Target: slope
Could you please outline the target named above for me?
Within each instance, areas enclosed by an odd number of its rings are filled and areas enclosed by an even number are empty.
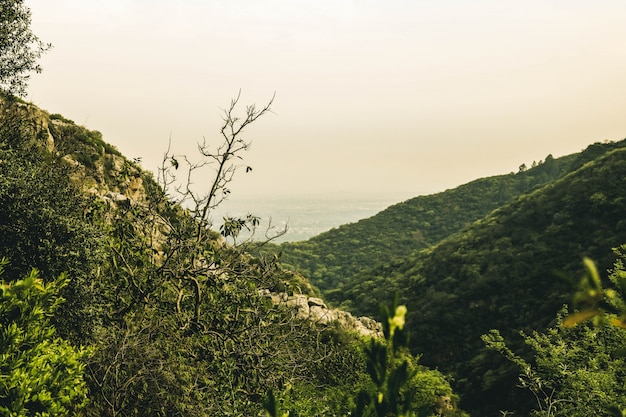
[[[85,380],[89,390],[87,403],[73,414],[89,416],[110,415],[138,416],[151,415],[199,416],[214,415],[261,415],[263,398],[269,390],[283,392],[278,399],[300,415],[346,415],[358,390],[368,384],[363,340],[336,323],[301,316],[300,302],[312,304],[307,310],[320,310],[322,302],[301,296],[309,288],[302,278],[282,270],[273,258],[252,257],[243,246],[231,245],[192,209],[184,209],[147,173],[103,141],[102,136],[57,115],[50,115],[30,104],[0,97],[0,258],[11,258],[2,279],[14,281],[38,267],[45,282],[53,282],[61,272],[69,272],[68,284],[50,297],[69,300],[54,315],[38,304],[20,311],[48,315],[61,338],[76,346],[89,346],[89,355],[76,368],[80,373],[74,381]],[[444,397],[454,401],[450,386],[440,373],[426,369],[411,358],[416,377],[428,381],[411,407],[429,409]],[[27,399],[30,382],[49,394],[50,386],[35,373],[20,373],[26,363],[18,356],[14,373],[20,385],[3,387],[14,394],[21,390]],[[0,317],[0,323],[10,323],[18,310],[12,308]],[[32,414],[42,401],[35,398],[23,406]],[[32,315],[26,318],[25,332],[36,328]],[[31,350],[32,346],[20,346],[19,338],[13,338],[18,352]],[[225,235],[234,231],[236,227],[221,232]],[[0,405],[6,406],[6,395]]]
[[[374,216],[355,223],[344,225],[303,242],[284,243],[270,248],[276,253],[281,252],[281,262],[286,266],[304,275],[325,294],[329,295],[342,284],[350,281],[352,275],[362,269],[405,256],[415,251],[429,247],[486,215],[503,204],[532,189],[562,176],[592,159],[596,154],[618,145],[606,143],[593,145],[583,152],[555,159],[550,155],[528,170],[521,168],[519,172],[479,179],[453,189],[432,195],[417,197],[392,206]]]
[[[507,339],[515,339],[520,329],[542,329],[554,318],[561,305],[570,300],[572,287],[555,276],[554,270],[577,276],[582,270],[581,259],[585,255],[597,261],[602,271],[613,264],[612,249],[626,241],[626,147],[608,151],[575,171],[502,207],[459,233],[445,239],[434,247],[358,274],[351,283],[336,293],[337,301],[348,300],[353,311],[362,314],[375,314],[378,302],[386,300],[397,290],[413,315],[409,325],[415,337],[412,342],[413,351],[423,353],[422,359],[425,364],[438,367],[454,376],[457,390],[463,395],[463,407],[476,415],[495,415],[500,410],[519,406],[514,389],[515,375],[492,354],[483,349],[480,336],[493,328],[500,329]],[[603,148],[596,146],[592,150],[597,156]]]

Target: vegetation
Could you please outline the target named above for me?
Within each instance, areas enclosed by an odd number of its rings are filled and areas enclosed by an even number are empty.
[[[255,416],[266,410],[273,416],[287,415],[432,416],[462,416],[448,378],[461,396],[461,406],[476,416],[516,413],[542,415],[623,415],[624,403],[624,257],[626,237],[626,141],[592,145],[582,153],[521,167],[518,173],[478,180],[454,190],[406,201],[364,221],[336,229],[307,242],[277,246],[240,240],[240,231],[259,227],[258,217],[228,218],[220,230],[213,230],[212,212],[230,193],[229,185],[249,144],[240,134],[271,109],[271,104],[240,108],[238,95],[225,110],[218,143],[200,143],[198,160],[167,150],[156,179],[103,141],[101,133],[83,128],[59,115],[50,115],[12,96],[24,93],[30,71],[39,71],[36,61],[47,48],[29,31],[30,15],[22,1],[0,1],[0,89],[0,253],[2,278],[0,291],[0,415],[165,416]],[[284,300],[286,294],[316,294],[307,276],[334,302],[362,315],[375,316],[379,304],[395,292],[401,295],[383,315],[385,340],[363,339],[337,323],[323,325],[301,317]],[[575,298],[578,311],[557,313],[571,295],[572,285],[553,271],[573,274],[583,257],[596,259],[598,268],[586,260],[587,270]],[[210,185],[205,193],[192,187],[197,174]],[[602,281],[598,272],[614,264],[609,286]],[[590,326],[588,320],[615,326]]]
[[[97,319],[94,303],[87,301],[95,297],[93,279],[103,258],[102,232],[84,217],[91,207],[90,199],[80,197],[82,191],[70,178],[72,170],[68,163],[50,152],[38,125],[23,104],[9,100],[0,103],[3,112],[0,123],[0,255],[11,261],[5,268],[8,276],[17,277],[29,274],[32,268],[38,269],[43,277],[55,277],[65,272],[72,276],[73,284],[63,287],[61,296],[68,301],[60,307],[62,320],[57,323],[62,333],[86,334]]]
[[[623,384],[626,368],[623,353],[626,335],[623,330],[609,326],[600,328],[587,324],[574,328],[562,327],[561,315],[555,326],[541,332],[521,333],[527,348],[523,358],[514,353],[506,346],[505,341],[498,331],[494,330],[483,338],[489,348],[498,351],[516,366],[519,372],[518,387],[527,390],[526,395],[532,394],[532,400],[528,401],[528,406],[532,405],[531,415],[544,416],[555,416],[560,415],[576,417],[597,416],[615,416],[614,409],[626,406],[626,391]]]
[[[412,334],[429,336],[412,338],[411,350],[422,355],[422,363],[452,375],[456,392],[462,395],[461,407],[477,415],[495,415],[501,410],[521,408],[526,401],[514,390],[517,374],[509,363],[485,349],[480,337],[493,328],[500,329],[516,350],[524,345],[517,332],[547,329],[562,305],[570,299],[572,285],[558,277],[557,271],[571,274],[578,270],[581,258],[587,256],[597,260],[600,270],[608,268],[614,260],[611,249],[626,242],[624,186],[622,179],[626,174],[626,141],[613,143],[594,144],[580,154],[570,156],[570,173],[518,197],[479,220],[428,248],[402,258],[388,260],[345,279],[345,284],[325,293],[327,298],[358,315],[375,315],[378,303],[389,299],[389,295],[398,290],[402,302],[416,315],[406,323]],[[376,240],[385,240],[385,234],[378,234]]]
[[[359,417],[370,416],[384,417],[389,416],[424,416],[433,413],[440,416],[466,415],[454,407],[456,400],[450,390],[430,375],[417,371],[417,361],[408,350],[409,335],[405,328],[405,317],[408,309],[403,305],[399,305],[394,301],[390,308],[386,306],[381,306],[381,316],[385,340],[371,339],[369,345],[365,348],[368,375],[371,381],[357,396],[356,406],[351,415]],[[424,401],[423,395],[432,390],[439,396],[439,401],[434,404],[430,401]]]
[[[31,72],[41,72],[41,68],[37,62],[41,55],[51,48],[51,44],[45,44],[30,30],[31,18],[30,10],[24,4],[24,0],[0,0],[0,90],[10,94],[25,95],[28,82]]]
[[[50,319],[62,300],[58,295],[59,290],[69,282],[64,275],[46,285],[38,276],[38,272],[34,269],[26,278],[18,280],[0,280],[0,414],[6,416],[65,416],[72,415],[85,405],[87,397],[87,387],[83,376],[84,364],[81,360],[89,353],[84,349],[76,348],[62,338],[58,337]],[[3,267],[8,263],[3,259],[0,263],[0,276],[4,273]]]
[[[482,337],[488,348],[498,351],[508,360],[517,366],[520,372],[518,386],[532,392],[535,405],[532,415],[547,416],[565,415],[570,416],[612,416],[621,417],[626,406],[626,388],[623,383],[626,372],[625,352],[626,338],[623,321],[624,306],[623,299],[626,271],[623,264],[626,257],[626,245],[622,246],[614,251],[618,257],[609,276],[609,281],[615,287],[604,290],[600,276],[594,263],[588,259],[585,260],[586,273],[583,277],[574,300],[582,309],[568,314],[565,310],[557,316],[556,325],[543,332],[534,331],[530,334],[521,333],[525,343],[530,349],[524,352],[524,358],[512,352],[498,330],[492,330]]]
[[[78,385],[72,413],[85,416],[180,415],[259,415],[265,393],[271,389],[282,394],[277,399],[296,415],[348,415],[358,392],[367,385],[366,347],[370,343],[338,325],[325,326],[298,318],[295,311],[283,302],[274,303],[268,294],[313,293],[309,283],[301,276],[282,269],[274,256],[251,256],[248,242],[233,244],[242,228],[258,226],[255,216],[231,220],[219,231],[211,229],[211,211],[228,193],[228,185],[247,144],[240,140],[241,129],[269,110],[269,106],[245,108],[243,116],[236,115],[238,97],[223,115],[222,146],[202,147],[199,161],[167,151],[156,181],[137,166],[99,143],[99,135],[56,116],[52,118],[28,104],[10,99],[2,101],[0,177],[0,255],[13,259],[6,267],[9,276],[23,276],[36,266],[45,278],[68,272],[63,286],[47,278],[42,282],[68,301],[53,308],[48,315],[65,347],[88,346],[89,356],[81,349],[74,350],[82,385]],[[444,375],[426,368],[410,358],[416,395],[413,403],[429,410],[443,398],[455,398]],[[193,176],[200,172],[205,179],[212,171],[213,187],[204,195],[192,188]],[[80,155],[93,155],[90,165],[82,162]],[[31,375],[34,384],[39,375]]]
[[[328,298],[332,299],[342,285],[351,281],[360,271],[407,256],[417,251],[431,247],[447,237],[462,230],[504,204],[514,200],[523,194],[554,180],[576,169],[596,156],[596,146],[592,146],[585,152],[554,159],[551,154],[531,167],[514,173],[475,180],[462,186],[433,195],[421,196],[393,205],[374,216],[352,224],[344,225],[303,242],[291,242],[265,248],[281,254],[281,262],[287,267],[309,278]],[[612,144],[599,144],[598,148],[603,152]]]
[[[367,371],[366,378],[361,377],[357,384],[362,387],[354,399],[343,397],[351,401],[347,404],[352,407],[347,415],[360,417],[421,416],[467,416],[456,407],[457,398],[452,392],[442,375],[435,371],[431,371],[418,364],[418,359],[407,350],[408,335],[404,328],[406,312],[406,306],[399,306],[395,303],[390,307],[381,305],[381,311],[384,339],[372,338],[362,345]],[[291,401],[290,390],[277,399],[272,390],[270,390],[263,404],[268,417],[285,417],[295,415],[323,415],[320,409],[302,409]],[[328,411],[328,402],[322,405]],[[287,408],[288,412],[281,412]]]

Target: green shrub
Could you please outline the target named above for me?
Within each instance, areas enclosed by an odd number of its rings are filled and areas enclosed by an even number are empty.
[[[71,415],[86,403],[87,388],[83,377],[84,365],[81,361],[88,352],[84,349],[77,349],[63,339],[56,336],[55,328],[50,324],[50,317],[55,311],[62,300],[58,295],[59,290],[69,282],[65,275],[45,285],[34,269],[26,278],[12,282],[0,281],[0,415],[13,416],[62,416]],[[4,259],[0,264],[0,275],[6,262]]]

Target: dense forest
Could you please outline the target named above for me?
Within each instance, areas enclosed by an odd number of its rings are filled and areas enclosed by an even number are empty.
[[[302,242],[289,242],[274,246],[268,245],[263,249],[281,253],[281,262],[306,276],[325,294],[330,295],[359,271],[397,258],[401,258],[419,250],[431,247],[445,238],[482,218],[497,208],[532,190],[575,170],[608,149],[620,145],[609,143],[592,145],[583,152],[558,158],[548,155],[543,161],[535,162],[528,168],[523,164],[516,173],[478,179],[467,184],[436,194],[416,197],[391,206],[372,217],[339,227]]]

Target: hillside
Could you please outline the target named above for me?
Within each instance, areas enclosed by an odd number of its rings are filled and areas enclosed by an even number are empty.
[[[416,336],[412,341],[413,351],[421,353],[423,362],[453,375],[456,388],[462,395],[464,407],[475,415],[493,415],[519,401],[515,387],[517,376],[498,356],[484,349],[480,336],[492,329],[499,329],[506,338],[519,341],[518,330],[543,329],[554,320],[560,307],[571,300],[573,289],[569,283],[558,278],[554,271],[560,271],[577,278],[582,272],[582,257],[587,256],[597,261],[601,271],[608,269],[614,262],[612,249],[626,242],[626,183],[626,148],[623,142],[592,146],[586,152],[596,157],[572,172],[497,209],[485,217],[430,248],[358,273],[351,281],[333,293],[335,302],[342,303],[358,314],[376,314],[378,301],[387,299],[396,291],[414,314],[408,325]]]
[[[416,197],[392,206],[369,218],[350,224],[344,225],[302,242],[286,243],[269,248],[275,253],[281,252],[281,262],[286,266],[304,275],[324,293],[332,296],[332,292],[345,283],[349,283],[352,276],[363,269],[406,256],[416,251],[433,246],[446,237],[468,226],[502,205],[533,189],[571,172],[607,149],[619,145],[606,143],[593,145],[583,152],[555,159],[550,155],[529,169],[520,168],[520,172],[479,179],[453,189],[432,195]]]
[[[211,198],[224,190],[218,170],[213,194],[203,195],[186,187],[183,195],[173,185],[179,168],[187,178],[184,156],[167,154],[157,179],[105,142],[99,132],[84,128],[57,114],[50,114],[15,98],[0,96],[0,259],[0,296],[1,355],[0,412],[30,415],[39,410],[50,410],[50,415],[185,416],[228,415],[260,415],[266,395],[272,390],[283,408],[302,415],[347,415],[354,407],[358,391],[370,389],[366,352],[368,346],[385,346],[382,340],[361,336],[381,332],[377,324],[367,318],[356,319],[344,312],[327,309],[323,300],[314,297],[307,280],[280,267],[274,257],[253,257],[245,247],[226,243],[244,227],[254,227],[255,218],[232,219],[224,229],[212,230],[209,218],[214,202]],[[443,374],[420,365],[417,359],[406,352],[396,355],[412,369],[409,386],[414,395],[408,406],[432,414],[463,415],[455,406],[456,398]],[[235,100],[225,118],[235,124],[259,114],[235,117]],[[214,158],[228,171],[231,151]],[[196,206],[180,205],[186,199],[197,202]],[[230,146],[238,140],[233,134]]]

